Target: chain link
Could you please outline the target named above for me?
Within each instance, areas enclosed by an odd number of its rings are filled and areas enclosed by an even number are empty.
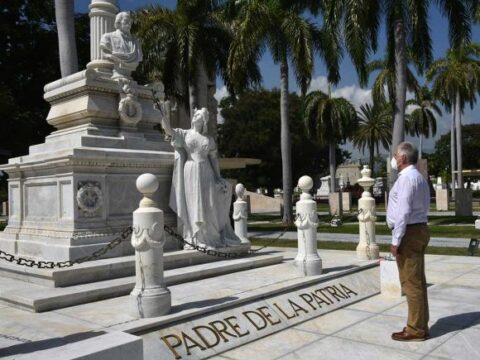
[[[131,235],[133,230],[131,225],[121,232],[120,236],[114,239],[106,245],[89,255],[78,258],[73,260],[69,260],[61,262],[47,261],[39,261],[31,259],[20,257],[16,257],[13,255],[0,250],[0,259],[5,260],[18,265],[30,267],[36,267],[42,269],[52,269],[56,267],[61,268],[70,267],[74,265],[93,260],[97,259],[106,253],[120,244]]]
[[[190,242],[183,238],[183,237],[170,227],[164,224],[164,229],[166,233],[172,236],[178,240],[182,244],[186,244],[193,248],[193,249],[206,254],[212,256],[227,258],[240,257],[244,255],[244,253],[228,252],[228,253],[210,249],[205,248],[194,244]],[[273,239],[263,246],[257,249],[250,249],[247,254],[253,254],[271,245],[284,235],[288,230],[289,226],[287,224],[284,229],[277,237]]]

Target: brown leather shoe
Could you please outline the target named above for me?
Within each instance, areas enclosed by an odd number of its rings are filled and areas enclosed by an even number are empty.
[[[401,341],[422,341],[426,340],[427,336],[422,336],[424,337],[413,335],[403,330],[404,331],[394,333],[393,332],[391,336],[392,340]]]

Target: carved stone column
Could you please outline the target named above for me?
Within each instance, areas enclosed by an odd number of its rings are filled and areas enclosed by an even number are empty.
[[[248,205],[244,198],[245,188],[243,184],[240,183],[236,185],[235,190],[237,196],[237,200],[233,203],[233,214],[234,226],[235,234],[240,238],[242,243],[249,244],[247,223],[248,217]]]
[[[317,232],[318,220],[316,204],[309,192],[313,186],[313,181],[311,177],[307,176],[303,176],[298,180],[298,185],[302,191],[300,199],[296,204],[296,217],[295,224],[298,230],[298,253],[295,259],[296,266],[307,276],[314,275],[318,275],[322,273],[322,261],[317,251]]]
[[[358,202],[359,213],[357,217],[359,221],[359,243],[356,249],[358,259],[366,260],[379,259],[379,249],[375,239],[375,225],[376,217],[375,200],[370,193],[369,188],[375,183],[374,179],[370,177],[371,171],[366,164],[361,172],[362,176],[358,181],[358,182],[365,190]]]
[[[153,194],[158,190],[159,183],[156,176],[147,173],[139,176],[136,182],[137,189],[145,196],[140,202],[139,208],[133,214],[133,231],[131,239],[132,245],[135,249],[136,269],[136,286],[130,294],[133,314],[142,318],[156,317],[169,313],[171,308],[171,295],[169,290],[165,287],[164,273],[163,246],[165,242],[163,211],[158,208],[156,203],[152,198]]]
[[[90,11],[89,15],[90,19],[90,55],[91,61],[87,64],[87,68],[92,68],[104,72],[111,72],[113,68],[113,62],[104,59],[100,46],[100,40],[103,34],[114,31],[115,30],[114,25],[116,15],[119,11],[117,4],[117,0],[92,0],[89,6]]]

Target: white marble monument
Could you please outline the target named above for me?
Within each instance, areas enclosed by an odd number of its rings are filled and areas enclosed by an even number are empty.
[[[298,180],[298,185],[302,191],[300,199],[296,204],[296,217],[295,224],[297,228],[298,244],[298,253],[295,259],[295,265],[305,276],[318,275],[322,273],[322,261],[317,251],[317,227],[319,222],[317,212],[316,204],[309,192],[313,186],[313,181],[311,177],[307,176],[303,176]]]
[[[361,172],[362,176],[357,182],[364,188],[362,195],[358,202],[359,213],[357,217],[359,221],[359,243],[356,249],[357,257],[362,260],[371,260],[379,258],[379,248],[376,242],[375,235],[375,225],[376,217],[375,200],[369,191],[370,187],[374,184],[375,180],[370,177],[371,171],[366,164]]]
[[[46,121],[57,129],[42,144],[31,146],[28,155],[10,159],[8,164],[0,166],[9,176],[9,203],[10,213],[6,230],[0,233],[0,249],[15,254],[59,261],[70,260],[93,253],[119,235],[131,222],[131,215],[141,197],[134,191],[136,178],[141,174],[148,172],[157,175],[161,190],[154,195],[161,208],[166,209],[165,222],[173,227],[176,222],[176,215],[169,210],[167,202],[174,157],[171,147],[154,127],[159,122],[160,114],[152,106],[152,86],[139,86],[124,73],[119,79],[112,79],[113,73],[134,70],[125,59],[115,45],[112,49],[115,56],[114,62],[100,47],[100,40],[105,33],[112,32],[118,8],[115,0],[93,0],[90,6],[91,28],[91,60],[86,69],[46,85],[44,98],[51,106]],[[126,241],[104,255],[110,257],[134,253],[130,243]],[[165,245],[165,250],[177,248],[173,240]],[[137,47],[133,65],[142,58]],[[138,44],[131,36],[131,44]],[[120,21],[126,21],[123,14]],[[127,52],[133,49],[126,47]]]

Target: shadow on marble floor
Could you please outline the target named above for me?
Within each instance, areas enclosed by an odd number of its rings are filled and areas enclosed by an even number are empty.
[[[42,340],[34,341],[18,344],[13,345],[0,349],[0,357],[9,356],[32,353],[57,347],[85,340],[102,335],[107,333],[104,331],[88,331],[86,332],[77,333],[62,337],[53,338]]]
[[[324,268],[322,274],[325,274],[333,272],[337,272],[351,269],[360,267],[357,265],[347,265],[345,266],[330,267]]]
[[[459,314],[443,317],[437,320],[430,328],[430,337],[432,338],[439,337],[450,332],[454,332],[472,327],[476,325],[480,324],[480,312],[470,312],[466,313]]]
[[[216,299],[210,299],[190,302],[184,303],[180,305],[173,306],[171,311],[170,314],[176,313],[182,311],[190,309],[208,307],[214,305],[220,304],[238,299],[238,297],[230,296],[225,297]]]

